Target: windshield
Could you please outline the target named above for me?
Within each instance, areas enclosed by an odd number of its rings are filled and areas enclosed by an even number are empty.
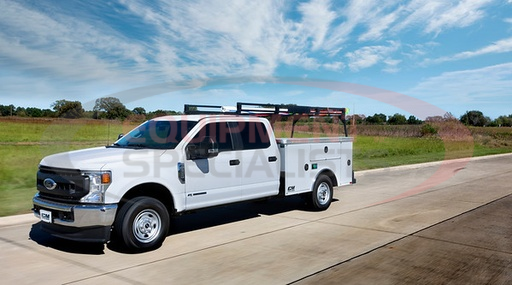
[[[174,149],[186,135],[197,123],[196,121],[147,121],[131,131],[113,144],[113,147],[151,148],[154,149]]]

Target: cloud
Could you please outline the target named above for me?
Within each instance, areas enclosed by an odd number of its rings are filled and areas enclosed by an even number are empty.
[[[250,69],[256,73],[265,74],[271,73],[277,65],[277,59],[281,51],[281,43],[284,36],[283,31],[275,27],[283,27],[280,16],[281,9],[280,4],[269,1],[254,2],[250,1],[238,1],[234,4],[226,2],[202,1],[160,2],[157,8],[144,1],[140,2],[127,1],[126,4],[130,12],[141,17],[146,21],[146,25],[152,26],[155,30],[154,40],[158,40],[159,46],[155,53],[160,54],[166,51],[166,46],[176,47],[176,57],[174,63],[178,66],[177,71],[186,77],[206,77],[212,74],[225,75],[227,70],[237,71],[243,73]]]
[[[2,12],[0,12],[0,27],[4,27],[0,32],[0,47],[7,66],[11,68],[27,72],[37,76],[67,78],[73,80],[101,80],[114,78],[118,81],[129,76],[125,73],[121,74],[117,69],[121,66],[145,62],[143,47],[125,40],[118,35],[99,30],[91,24],[63,14],[51,13],[43,13],[28,6],[22,6],[15,2],[8,2],[2,5]],[[130,79],[134,80],[136,75]]]
[[[349,40],[349,36],[358,25],[364,22],[367,16],[371,10],[379,5],[373,0],[368,1],[351,1],[347,3],[345,7],[340,8],[338,17],[336,25],[334,25],[329,34],[329,38],[327,39],[323,48],[326,50],[333,50],[338,48],[342,44]]]
[[[336,61],[335,62],[331,62],[323,64],[322,67],[326,69],[326,70],[337,71],[341,71],[345,66],[344,62]]]
[[[400,23],[392,28],[392,32],[397,33],[403,30],[418,26],[423,27],[423,31],[428,34],[431,33],[437,35],[448,29],[466,27],[483,18],[485,14],[484,9],[494,0],[463,0],[456,3],[452,1],[436,0],[413,0],[404,6],[401,12],[404,16]]]
[[[0,81],[16,94],[31,94],[31,83],[44,93],[65,94],[77,91],[93,93],[97,96],[138,87],[167,82],[218,77],[268,76],[283,75],[323,76],[323,71],[330,71],[326,77],[336,72],[357,72],[378,65],[383,72],[394,73],[400,71],[404,61],[419,61],[431,52],[429,44],[433,37],[450,29],[462,28],[477,23],[487,14],[490,0],[455,1],[433,0],[348,1],[308,0],[294,2],[269,0],[242,0],[234,2],[204,0],[176,1],[127,0],[86,2],[78,1],[61,5],[46,1],[0,1],[0,58],[2,65]],[[461,60],[489,53],[507,52],[510,48],[510,39],[504,39],[478,50],[470,51],[447,57],[440,55],[438,61]],[[419,35],[426,38],[413,38],[411,34]]]
[[[347,52],[346,56],[348,60],[348,67],[353,71],[358,71],[362,69],[370,67],[384,60],[388,59],[388,57],[400,47],[400,43],[393,41],[389,41],[387,46],[382,45],[374,46],[369,46],[363,47],[353,52]],[[391,61],[396,67],[397,62]]]
[[[452,61],[462,60],[484,55],[491,54],[512,52],[512,37],[500,40],[475,51],[466,51],[455,54],[456,55],[442,57],[435,59],[428,59],[424,61],[424,64],[436,64],[445,62]]]
[[[403,61],[389,58],[383,61],[386,66],[383,70],[384,72],[389,73],[396,73],[401,70],[398,68],[398,64],[399,64]]]
[[[483,68],[442,73],[441,75],[428,78],[418,83],[415,87],[403,93],[423,99],[444,109],[456,111],[460,113],[466,111],[461,109],[468,108],[485,110],[488,112],[498,114],[506,114],[510,113],[510,109],[509,104],[501,104],[497,105],[496,102],[506,102],[510,97],[510,90],[512,90],[512,62],[502,64],[484,67]]]
[[[387,14],[379,17],[368,23],[368,31],[360,36],[359,37],[359,41],[377,40],[382,38],[386,30],[388,30],[393,23],[398,19],[399,14],[399,10]]]
[[[427,25],[425,29],[426,33],[435,33],[437,34],[443,31],[444,29],[458,27],[456,28],[466,27],[479,20],[484,17],[484,13],[482,9],[484,7],[492,1],[490,0],[464,0],[466,1],[461,1],[456,5],[447,8],[444,12],[439,15],[436,15]]]
[[[309,37],[313,37],[312,48],[313,52],[323,45],[327,33],[333,20],[338,16],[331,9],[330,0],[312,0],[314,1],[301,3],[297,9],[302,15],[302,20],[300,24],[300,33],[304,32]]]

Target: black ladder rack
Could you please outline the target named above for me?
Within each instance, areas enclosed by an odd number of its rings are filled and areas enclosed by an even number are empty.
[[[307,117],[336,117],[343,123],[345,136],[348,136],[346,124],[346,108],[318,107],[307,106],[270,104],[244,103],[238,102],[236,108],[223,106],[211,105],[200,105],[186,104],[184,107],[184,114],[213,114],[236,115],[248,115],[269,117],[272,124],[280,117],[285,116],[289,116],[293,118],[291,138],[293,137],[295,124],[302,118]]]

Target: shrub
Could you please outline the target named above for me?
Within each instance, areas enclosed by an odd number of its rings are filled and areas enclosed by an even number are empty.
[[[422,137],[429,136],[434,136],[438,134],[438,127],[436,127],[432,125],[427,123],[427,124],[422,125],[420,132]]]

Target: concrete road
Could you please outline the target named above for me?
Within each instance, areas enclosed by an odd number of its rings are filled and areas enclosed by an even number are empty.
[[[335,195],[336,200],[326,212],[309,212],[298,198],[277,199],[264,203],[247,203],[206,210],[176,218],[173,223],[173,231],[161,248],[151,252],[136,254],[124,253],[108,245],[78,243],[56,239],[40,231],[38,222],[31,214],[0,219],[0,278],[4,284],[273,284],[510,284],[512,274],[512,154],[490,157],[411,166],[357,173],[358,184],[337,189]]]

